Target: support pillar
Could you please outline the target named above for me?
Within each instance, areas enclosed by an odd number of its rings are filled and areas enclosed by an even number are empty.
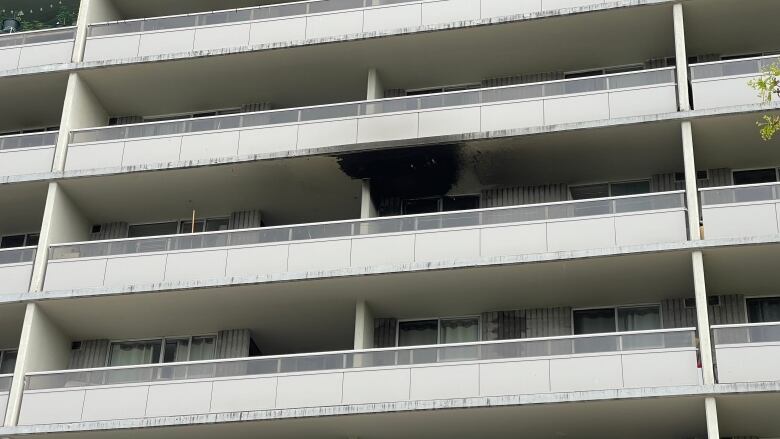
[[[370,309],[365,300],[359,300],[356,305],[355,325],[354,348],[356,350],[369,349],[373,348],[374,326],[374,319],[373,314]]]
[[[70,339],[56,326],[36,303],[28,303],[26,309],[13,380],[9,394],[8,405],[5,415],[5,426],[8,427],[17,425],[21,408],[24,386],[24,379],[27,373],[43,371],[62,370],[67,368],[70,351]]]
[[[680,2],[673,6],[674,31],[675,45],[678,98],[679,108],[682,111],[686,111],[691,110],[689,85],[688,76],[688,68],[686,42],[685,36],[683,6]]]
[[[692,262],[697,318],[698,331],[699,335],[699,347],[702,365],[703,379],[705,385],[711,385],[716,384],[714,363],[708,309],[708,304],[705,281],[705,275],[703,263],[703,256],[701,251],[694,251],[692,254]]]
[[[684,165],[685,175],[685,184],[689,234],[689,239],[694,241],[702,239],[702,234],[700,228],[700,212],[698,192],[694,149],[693,144],[692,127],[690,121],[685,121],[681,124]]]
[[[708,439],[721,439],[719,431],[719,424],[717,410],[716,399],[713,397],[706,397],[705,400],[706,422],[707,423]]]
[[[380,77],[376,68],[371,68],[368,73],[367,91],[367,95],[366,99],[369,100],[382,99],[384,96],[384,88]]]
[[[377,216],[377,212],[371,196],[371,192],[370,181],[366,179],[362,181],[361,200],[361,219],[372,218]]]

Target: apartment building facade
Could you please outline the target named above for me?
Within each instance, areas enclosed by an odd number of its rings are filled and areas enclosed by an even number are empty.
[[[538,438],[780,438],[780,272],[780,145],[761,141],[755,121],[780,111],[775,103],[764,104],[747,83],[780,58],[774,23],[780,4],[771,0],[320,0],[283,2],[263,0],[80,0],[75,25],[0,35],[0,89],[9,104],[0,109],[0,434],[1,438],[251,438],[454,438],[524,436]]]

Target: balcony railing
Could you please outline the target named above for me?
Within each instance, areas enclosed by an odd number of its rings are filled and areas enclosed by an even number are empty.
[[[747,324],[729,325],[718,325],[712,327],[714,344],[717,346],[722,345],[740,344],[761,343],[780,343],[780,322],[772,322],[768,323]]]
[[[13,374],[2,374],[4,375],[0,375],[0,393],[3,393],[11,391],[10,390],[13,378]]]
[[[0,249],[0,265],[3,265],[21,263],[32,262],[35,256],[37,247],[25,247],[5,249]]]
[[[91,257],[100,257],[141,253],[237,246],[333,238],[340,238],[409,232],[433,231],[458,228],[496,225],[501,224],[561,220],[592,216],[627,214],[635,212],[681,209],[685,206],[684,191],[669,192],[568,202],[528,205],[410,216],[384,217],[371,219],[329,222],[290,226],[282,226],[192,234],[73,243],[52,245],[50,249],[50,260],[58,260]]]
[[[58,132],[54,131],[49,132],[12,135],[4,136],[0,137],[0,152],[9,150],[47,146],[56,146],[58,136]]]
[[[0,177],[51,172],[58,136],[58,132],[44,132],[36,133],[4,136],[0,137]]]
[[[705,238],[729,238],[776,235],[780,232],[780,183],[765,183],[760,184],[732,186],[701,189],[702,213],[705,230]]]
[[[68,27],[66,28],[60,28],[5,34],[0,34],[0,48],[4,48],[14,46],[19,46],[31,44],[47,43],[51,42],[75,39],[76,27]]]
[[[695,64],[690,67],[692,91],[695,109],[706,109],[730,106],[757,104],[762,103],[762,99],[757,91],[748,85],[749,80],[759,77],[766,67],[780,61],[780,55],[773,56]]]
[[[533,358],[665,349],[695,348],[695,328],[599,334],[489,342],[349,351],[193,362],[131,366],[34,373],[27,374],[25,390],[39,390],[153,382],[307,372],[342,370],[378,367],[409,366],[459,362]]]

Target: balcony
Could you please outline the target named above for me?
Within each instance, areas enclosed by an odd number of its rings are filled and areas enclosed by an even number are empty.
[[[518,340],[423,347],[380,349],[200,362],[32,373],[27,375],[19,425],[65,423],[247,411],[474,397],[690,385],[699,384],[693,328]]]
[[[13,70],[23,68],[71,62],[76,30],[75,27],[6,34],[0,36],[0,70]]]
[[[536,13],[558,9],[605,4],[604,0],[363,0],[318,0],[222,11],[99,23],[89,25],[84,61],[98,61],[253,46],[296,42],[326,38],[340,38],[356,34],[406,29],[449,23],[493,18],[508,15]]]
[[[395,266],[402,264],[579,250],[686,241],[686,213],[683,191],[644,195],[433,214],[262,228],[221,232],[61,244],[51,246],[45,285],[45,290],[61,290],[246,277],[293,272],[313,272],[375,266]]]
[[[718,378],[720,383],[780,381],[780,370],[777,366],[780,361],[780,323],[761,323],[759,324],[727,325],[713,326],[714,342],[717,360]]]
[[[57,132],[46,132],[44,133],[26,134],[0,137],[0,177],[51,172],[58,134]]]
[[[674,68],[667,68],[586,78],[466,91],[270,111],[165,122],[83,129],[72,132],[66,162],[66,170],[126,167],[163,163],[195,161],[239,157],[386,141],[413,140],[441,136],[538,127],[673,112],[677,110]]]
[[[16,294],[28,292],[29,288],[32,271],[33,262],[36,251],[36,247],[25,247],[21,248],[4,249],[0,250],[0,279],[2,279],[2,287],[0,290],[0,295],[7,294]]]
[[[780,231],[780,184],[776,183],[761,184],[701,189],[702,211],[706,238],[730,238],[777,235]]]
[[[778,56],[763,57],[695,64],[691,66],[691,82],[694,105],[694,109],[709,109],[723,107],[756,104],[762,103],[759,93],[748,85],[749,81],[758,77],[763,70],[779,60]]]
[[[13,377],[13,374],[5,374],[0,376],[0,413],[4,414],[6,411],[8,400],[9,393]],[[0,426],[2,426],[3,422],[0,422]]]

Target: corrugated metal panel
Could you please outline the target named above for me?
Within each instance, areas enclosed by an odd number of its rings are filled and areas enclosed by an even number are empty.
[[[246,211],[234,212],[230,214],[229,227],[231,229],[237,229],[256,228],[262,226],[262,213],[258,210],[250,210]]]
[[[524,74],[486,79],[482,81],[482,87],[494,87],[515,85],[558,80],[564,79],[564,72],[546,72],[544,73],[540,73]]]
[[[572,334],[571,322],[571,307],[558,307],[556,308],[539,308],[522,310],[500,311],[486,312],[482,314],[482,339],[487,341],[498,340],[562,336]]]
[[[663,326],[666,329],[697,327],[697,317],[695,307],[689,308],[685,306],[685,299],[681,298],[675,298],[662,301],[661,306],[662,310]]]
[[[733,184],[732,174],[732,170],[727,168],[720,168],[716,169],[708,169],[708,178],[706,179],[698,180],[699,187],[703,188],[725,186],[729,186]]]
[[[68,369],[84,369],[104,367],[106,366],[109,349],[109,340],[90,340],[80,342],[80,348],[71,350]]]
[[[218,332],[216,342],[216,359],[241,358],[248,357],[249,353],[251,334],[250,329],[234,329],[232,330],[224,330]]]
[[[89,241],[99,240],[128,238],[129,225],[125,222],[114,222],[99,225],[101,231],[89,234]]]
[[[374,320],[374,348],[387,348],[396,346],[397,319],[391,318],[380,318]]]
[[[406,90],[404,89],[394,88],[396,89],[389,89],[385,90],[384,95],[385,98],[389,98],[400,97],[406,96]]]
[[[744,296],[740,295],[729,295],[725,296],[718,296],[721,305],[712,305],[708,306],[710,321],[710,325],[733,324],[737,324],[746,323],[746,310]],[[664,328],[673,329],[671,328],[697,327],[697,316],[695,307],[685,307],[685,299],[668,299],[661,302]]]
[[[273,109],[273,105],[269,102],[264,102],[260,103],[243,104],[241,108],[241,112],[250,112],[267,111]]]
[[[656,192],[663,192],[681,190],[685,189],[685,181],[676,181],[675,173],[667,173],[665,174],[656,174],[651,177],[651,191]]]

